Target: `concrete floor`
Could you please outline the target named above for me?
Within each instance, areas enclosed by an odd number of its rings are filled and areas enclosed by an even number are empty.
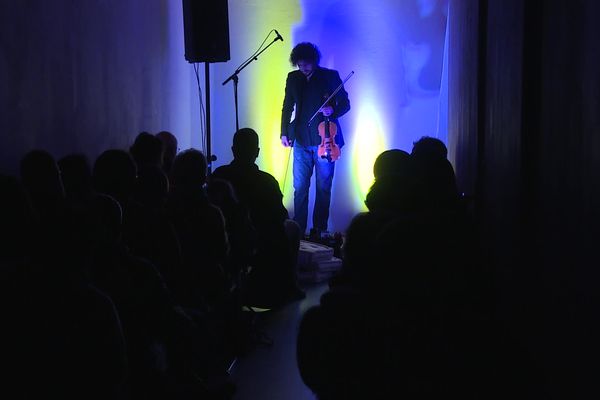
[[[231,370],[232,378],[237,386],[236,400],[258,399],[279,400],[313,400],[317,398],[304,384],[299,374],[296,362],[296,340],[298,327],[303,313],[312,306],[318,304],[320,296],[328,289],[327,282],[303,287],[306,293],[306,298],[289,304],[280,310],[261,313],[257,317],[257,327],[274,341],[272,346],[258,346],[254,348],[245,356],[237,360]]]

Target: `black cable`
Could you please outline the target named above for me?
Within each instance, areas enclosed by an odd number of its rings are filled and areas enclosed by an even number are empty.
[[[288,157],[286,165],[285,173],[283,183],[283,187],[282,192],[283,196],[285,196],[285,192],[287,179],[291,156],[293,149],[291,145],[290,147]]]
[[[201,138],[201,143],[202,151],[206,153],[206,139],[205,124],[206,118],[204,105],[202,97],[202,90],[200,82],[199,73],[199,63],[194,63],[193,65],[196,79],[197,83],[198,93],[200,108],[200,116]]]
[[[239,68],[250,60],[254,58],[261,50],[269,37],[275,30],[273,28],[267,35],[257,50],[249,57],[239,65],[236,69],[236,70],[239,69]]]

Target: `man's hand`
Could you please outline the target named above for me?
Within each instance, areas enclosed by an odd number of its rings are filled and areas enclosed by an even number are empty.
[[[328,117],[332,115],[334,111],[334,110],[332,106],[325,106],[320,109],[320,113],[321,111],[325,117]]]
[[[287,138],[289,137],[285,136],[281,136],[281,142],[284,147],[290,147],[292,145],[292,141]]]

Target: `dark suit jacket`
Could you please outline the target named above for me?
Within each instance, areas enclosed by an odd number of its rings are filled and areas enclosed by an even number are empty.
[[[289,73],[286,82],[285,94],[282,111],[281,136],[287,136],[288,139],[295,140],[299,136],[298,132],[300,128],[298,120],[303,111],[303,107],[307,109],[311,115],[319,109],[324,99],[302,99],[306,78],[302,72],[297,70]],[[336,142],[340,148],[344,145],[344,141],[342,131],[338,119],[350,110],[350,103],[348,98],[348,94],[342,86],[333,100],[334,112],[330,118],[337,126]],[[327,68],[317,67],[311,78],[322,88],[321,93],[329,95],[342,83],[338,72]],[[318,132],[318,125],[323,119],[323,115],[319,112],[310,126],[310,143],[305,145],[319,145],[321,142]],[[290,123],[291,115],[295,108],[295,120]]]

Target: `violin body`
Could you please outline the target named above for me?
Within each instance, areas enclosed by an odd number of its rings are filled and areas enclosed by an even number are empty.
[[[337,125],[327,119],[321,122],[318,127],[320,138],[321,136],[321,143],[318,147],[318,156],[326,159],[330,162],[336,161],[340,158],[341,154],[341,150],[335,141],[335,136],[337,133]]]
[[[319,123],[318,127],[318,131],[321,138],[321,143],[318,147],[318,157],[326,159],[330,162],[333,162],[339,159],[341,155],[341,150],[335,141],[335,137],[337,133],[337,125],[330,121],[329,117],[325,117],[325,120]]]

